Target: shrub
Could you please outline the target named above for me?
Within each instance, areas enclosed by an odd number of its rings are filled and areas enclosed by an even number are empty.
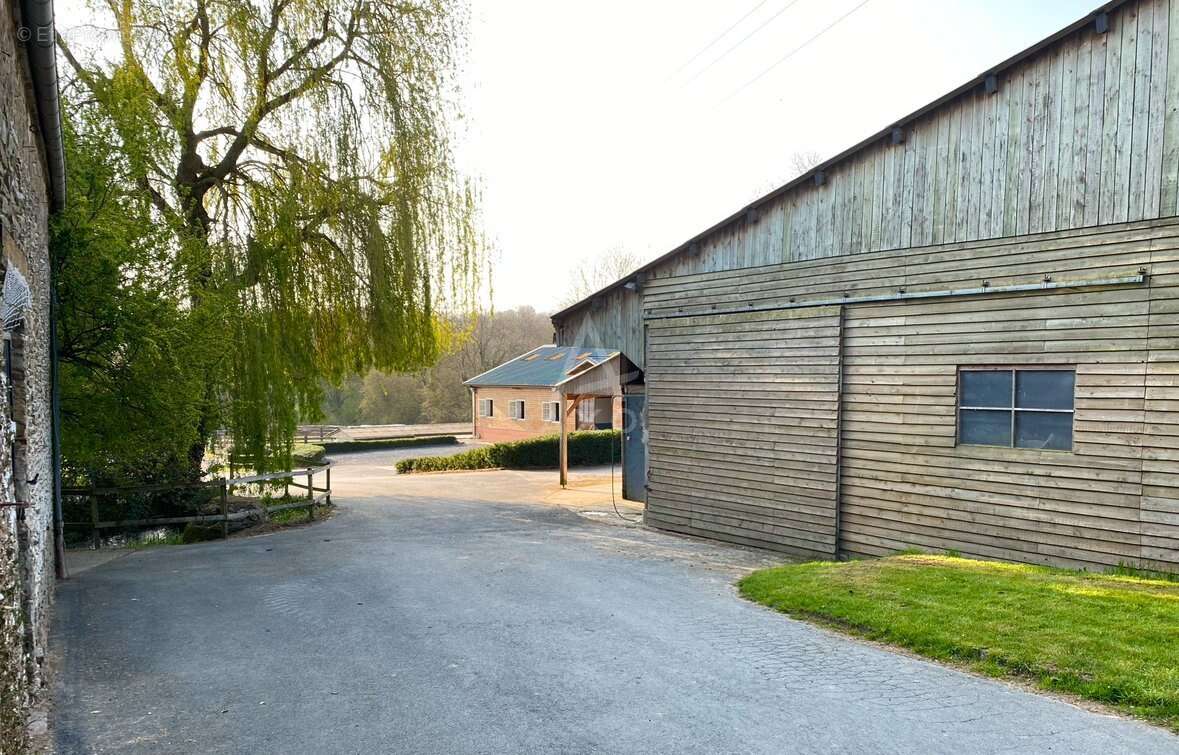
[[[454,445],[458,443],[457,437],[452,435],[444,435],[442,436],[421,436],[415,437],[349,441],[327,441],[322,444],[328,453],[351,451],[442,445]]]
[[[323,464],[325,459],[326,451],[323,445],[295,443],[292,452],[292,461],[294,465],[310,466]]]
[[[190,544],[204,542],[222,538],[222,530],[221,525],[205,525],[192,522],[188,522],[180,535],[180,542],[183,544]]]
[[[435,456],[406,459],[396,463],[397,472],[404,473],[500,468],[515,469],[534,469],[555,468],[559,467],[559,435],[549,435],[520,441],[498,443],[449,456]],[[604,464],[620,460],[620,432],[612,430],[573,432],[568,439],[569,466]]]

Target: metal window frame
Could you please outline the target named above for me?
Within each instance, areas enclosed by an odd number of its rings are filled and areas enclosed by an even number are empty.
[[[551,422],[555,423],[560,421],[560,402],[554,401],[542,402],[542,421]],[[551,416],[546,416],[546,411],[551,411]]]
[[[509,401],[509,414],[511,419],[518,421],[522,421],[526,419],[525,402],[523,399],[514,399]],[[515,411],[514,407],[518,404],[519,406],[519,416],[515,416]]]
[[[955,445],[997,448],[1005,448],[1044,452],[1073,453],[1075,449],[1075,434],[1071,431],[1075,426],[1076,366],[1038,365],[1015,365],[1013,366],[959,366],[957,371],[955,400],[956,408],[956,432]],[[1073,386],[1073,399],[1074,407],[1070,409],[1052,409],[1015,406],[1018,387],[1018,376],[1019,372],[1070,372],[1074,375]],[[1070,422],[1070,446],[1066,449],[1039,448],[1016,445],[1016,420],[1020,412],[1068,414],[1073,418]],[[1005,407],[966,406],[962,404],[962,374],[971,372],[1007,372],[1011,374],[1011,386],[1010,405]],[[1010,414],[1009,441],[1008,445],[975,443],[967,443],[962,440],[962,411],[984,411],[1005,412]]]
[[[494,410],[494,400],[489,398],[482,399],[479,399],[479,417],[492,417]],[[486,404],[487,409],[484,413],[484,404]]]

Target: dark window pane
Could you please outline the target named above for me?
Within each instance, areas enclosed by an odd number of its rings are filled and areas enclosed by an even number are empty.
[[[1011,412],[1007,411],[981,410],[961,410],[960,415],[960,444],[1011,446]]]
[[[1012,399],[1012,373],[1008,371],[962,371],[961,376],[961,387],[960,406],[981,407],[1010,407]]]
[[[1017,385],[1016,406],[1023,408],[1052,409],[1073,409],[1075,372],[1059,370],[1053,371],[1022,370],[1017,373]]]
[[[1029,412],[1024,411],[1016,413],[1016,447],[1057,450],[1070,450],[1072,446],[1072,425],[1073,415],[1069,413]]]

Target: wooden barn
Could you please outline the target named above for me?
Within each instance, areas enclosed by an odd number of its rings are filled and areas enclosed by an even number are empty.
[[[1179,571],[1179,0],[1113,2],[728,217],[638,271],[554,316],[559,344],[598,343],[618,348],[644,375],[624,392],[643,427],[632,442],[646,447],[643,469],[627,468],[629,489],[645,492],[646,521],[655,527],[818,558],[873,556],[905,548],[1099,569],[1121,564]]]

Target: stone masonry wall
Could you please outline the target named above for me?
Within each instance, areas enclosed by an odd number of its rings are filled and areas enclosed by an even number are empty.
[[[19,268],[29,283],[32,296],[23,331],[23,380],[14,381],[23,391],[16,404],[24,407],[23,416],[10,417],[7,400],[0,401],[0,504],[26,500],[31,505],[22,511],[12,507],[0,507],[0,754],[19,752],[24,745],[27,710],[44,693],[44,669],[53,591],[52,481],[50,432],[48,199],[43,149],[36,121],[24,48],[17,40],[19,13],[15,0],[0,0],[0,238],[5,269]],[[25,440],[17,454],[21,461],[14,476],[9,446],[18,421]]]

